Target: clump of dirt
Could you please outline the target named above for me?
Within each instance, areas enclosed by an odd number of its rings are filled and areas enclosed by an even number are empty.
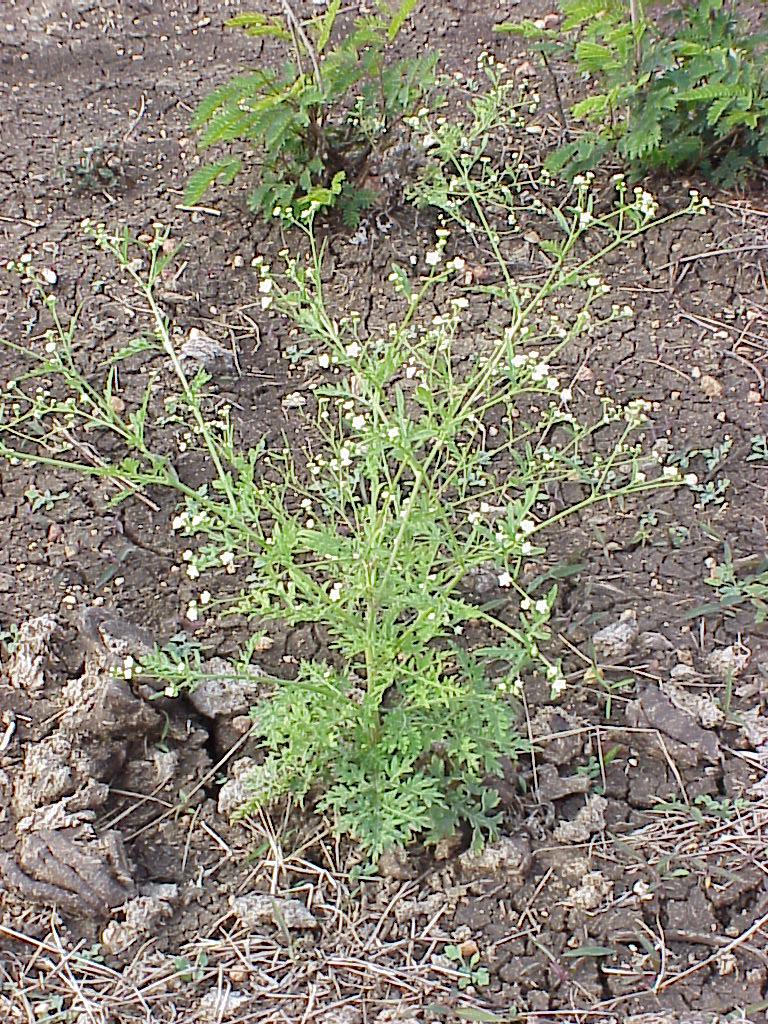
[[[57,623],[50,615],[22,623],[11,659],[0,675],[0,703],[18,706],[17,719],[22,715],[33,723],[32,732],[20,731],[24,749],[11,781],[8,808],[3,824],[0,878],[15,895],[33,903],[57,906],[70,915],[102,918],[123,905],[135,916],[129,901],[145,896],[137,879],[141,869],[129,862],[121,832],[98,824],[97,819],[106,811],[115,782],[141,792],[156,793],[181,777],[200,778],[210,765],[204,746],[208,734],[198,728],[196,737],[178,718],[134,692],[122,669],[127,657],[138,657],[147,650],[147,639],[139,630],[126,630],[120,620],[96,611],[84,614],[81,636],[85,638],[82,671],[64,683],[55,646]],[[51,701],[57,705],[56,713],[37,718],[38,704]],[[156,749],[162,736],[166,750]]]

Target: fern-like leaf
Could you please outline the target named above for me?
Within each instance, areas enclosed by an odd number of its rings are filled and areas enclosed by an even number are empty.
[[[258,13],[242,13],[229,19],[226,23],[227,27],[243,28],[248,35],[256,37],[274,37],[286,41],[291,41],[291,32],[286,28],[282,19]]]
[[[183,198],[184,205],[195,206],[203,196],[216,181],[221,179],[223,184],[230,185],[240,170],[242,163],[239,158],[230,158],[202,167],[191,175],[187,183]]]
[[[210,120],[217,110],[224,106],[229,106],[245,98],[257,95],[273,84],[275,76],[272,72],[255,72],[251,74],[236,76],[229,82],[217,89],[201,101],[194,114],[191,123],[192,130],[198,130]]]

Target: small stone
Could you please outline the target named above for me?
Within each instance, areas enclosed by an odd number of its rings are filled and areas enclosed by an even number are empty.
[[[379,859],[378,866],[378,873],[385,878],[391,878],[399,880],[407,880],[415,877],[417,871],[409,861],[406,853],[402,848],[396,847],[384,852]]]
[[[233,912],[240,922],[247,927],[252,928],[267,923],[280,927],[284,926],[290,930],[305,930],[319,927],[318,920],[301,901],[273,896],[268,894],[252,893],[243,896],[231,898],[230,903]]]
[[[722,386],[718,380],[710,375],[704,373],[699,380],[699,386],[707,398],[717,398],[722,396],[723,390]]]
[[[631,650],[639,634],[636,612],[632,609],[627,609],[620,617],[618,621],[605,627],[592,636],[592,643],[596,654],[601,660],[612,661],[619,661]]]
[[[725,682],[740,675],[748,665],[751,657],[751,652],[742,645],[730,645],[726,647],[712,652],[707,659],[708,666],[712,672]]]
[[[592,835],[603,831],[605,827],[605,811],[608,805],[607,800],[602,796],[595,794],[587,798],[585,805],[577,814],[574,820],[561,822],[553,832],[553,837],[557,842],[570,843],[582,843],[588,841]]]
[[[216,718],[232,716],[246,711],[263,697],[265,687],[261,679],[252,677],[246,678],[236,674],[232,665],[220,658],[213,658],[203,666],[206,675],[189,695],[188,700],[201,715],[208,718]]]
[[[489,844],[478,852],[467,851],[458,858],[461,871],[464,878],[473,879],[515,876],[524,877],[530,868],[532,861],[530,840],[522,832],[513,836],[505,837],[495,843]]]
[[[192,327],[189,332],[187,339],[180,349],[181,359],[196,363],[208,371],[231,372],[235,369],[235,360],[232,352],[199,329]]]

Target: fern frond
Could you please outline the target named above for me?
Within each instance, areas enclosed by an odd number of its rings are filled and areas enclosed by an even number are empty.
[[[286,41],[290,41],[292,37],[283,20],[278,17],[271,17],[258,13],[242,13],[231,18],[225,23],[227,27],[243,28],[248,36],[263,37],[274,37]]]
[[[241,169],[242,161],[237,158],[230,158],[202,167],[191,175],[187,183],[183,198],[183,204],[189,206],[195,206],[212,185],[220,178],[225,185],[230,185]]]
[[[192,130],[198,130],[209,121],[218,109],[225,105],[230,105],[242,99],[257,95],[273,84],[275,79],[274,72],[256,72],[246,75],[235,76],[231,81],[220,87],[202,100],[196,109],[191,122]]]
[[[412,13],[418,0],[402,0],[399,8],[392,16],[387,27],[387,37],[389,42],[393,42]]]

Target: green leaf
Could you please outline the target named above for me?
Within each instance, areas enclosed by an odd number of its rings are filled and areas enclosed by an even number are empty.
[[[316,43],[317,53],[322,54],[328,42],[341,6],[342,0],[331,0],[327,10],[322,19],[318,31]]]
[[[403,0],[399,8],[391,18],[387,28],[387,38],[389,42],[393,41],[399,33],[405,21],[409,18],[415,7],[418,0]]]
[[[221,179],[223,184],[230,185],[240,170],[243,162],[238,158],[230,158],[202,167],[191,175],[187,183],[182,201],[185,206],[195,206],[216,180]]]
[[[431,1004],[425,1007],[425,1012],[431,1016],[437,1016],[476,1022],[480,1024],[513,1024],[521,1019],[514,1009],[510,1014],[499,1015],[490,1011],[475,1007],[451,1007],[441,1004]]]
[[[620,67],[612,50],[605,46],[588,40],[576,44],[575,55],[580,69],[591,74],[597,74]]]
[[[223,106],[238,102],[241,98],[256,95],[262,92],[273,83],[275,77],[272,72],[256,72],[251,74],[236,76],[231,81],[220,87],[203,99],[196,109],[191,122],[192,129],[197,130],[209,121],[215,112]]]
[[[602,119],[609,112],[609,94],[602,93],[588,97],[574,105],[571,109],[571,116],[576,120]]]
[[[614,955],[616,952],[615,948],[598,945],[588,945],[564,951],[562,955],[566,958],[593,957],[598,957]]]
[[[247,34],[251,36],[275,37],[289,42],[292,37],[290,32],[280,18],[257,13],[242,13],[229,19],[225,24],[229,27],[245,28]]]
[[[677,93],[677,99],[684,102],[702,103],[719,99],[725,96],[729,98],[737,93],[735,86],[730,88],[720,83],[704,84],[688,90],[681,91]]]

